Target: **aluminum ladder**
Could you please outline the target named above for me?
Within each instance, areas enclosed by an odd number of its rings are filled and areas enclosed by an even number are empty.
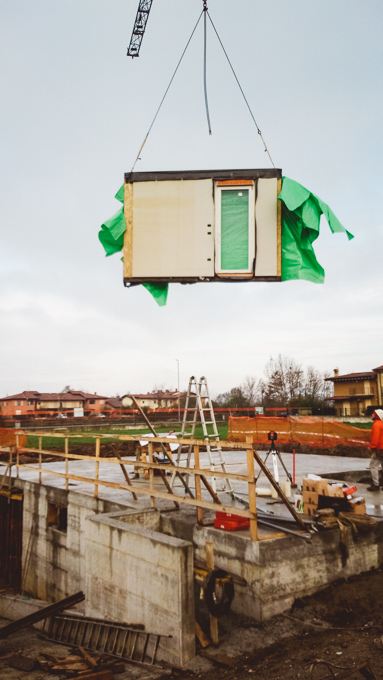
[[[213,471],[218,468],[225,473],[226,471],[221,448],[213,444],[214,441],[219,441],[219,435],[216,423],[214,411],[209,392],[206,378],[203,375],[198,382],[193,375],[190,379],[186,399],[181,432],[181,438],[194,438],[198,414],[202,426],[204,439],[206,440],[206,448],[209,460],[210,468]],[[176,465],[182,467],[190,467],[193,445],[183,444],[178,449],[175,461]],[[229,479],[220,479],[223,485],[220,491],[233,493],[232,487]],[[216,493],[216,479],[212,478],[212,487]],[[175,474],[172,475],[171,485],[173,486],[175,479]],[[186,474],[187,482],[190,475]]]

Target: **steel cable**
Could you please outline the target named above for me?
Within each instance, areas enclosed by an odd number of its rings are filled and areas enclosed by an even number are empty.
[[[196,30],[199,23],[204,12],[202,11],[186,45],[179,61],[174,72],[167,88],[158,108],[147,133],[141,146],[135,161],[132,168],[131,172],[133,172],[142,150],[146,142],[162,106],[176,74],[185,54]]]
[[[221,46],[229,64],[237,83],[242,94],[248,109],[255,125],[258,133],[263,143],[265,151],[266,151],[273,166],[275,169],[275,166],[260,129],[259,128],[256,121],[250,106],[242,88],[238,78],[235,72],[228,55],[218,33],[209,13],[207,12],[210,21],[212,25]]]
[[[207,25],[206,18],[207,10],[205,9],[203,10],[204,14],[204,87],[205,103],[206,113],[209,131],[209,135],[212,135],[211,127],[209,111],[207,91]]]

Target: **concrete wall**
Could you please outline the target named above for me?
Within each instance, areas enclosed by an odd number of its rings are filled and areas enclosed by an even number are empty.
[[[87,495],[25,481],[21,481],[24,491],[23,526],[23,579],[24,591],[34,597],[51,602],[56,601],[85,588],[86,579],[85,568],[85,553],[86,519],[90,514],[123,509],[120,505],[97,499]],[[68,517],[66,533],[49,526],[47,518],[49,502],[67,507]]]
[[[88,615],[128,623],[144,624],[147,632],[173,636],[160,644],[157,657],[173,665],[182,665],[195,655],[195,629],[193,587],[194,583],[193,564],[193,548],[191,543],[159,533],[160,525],[160,513],[154,510],[137,511],[83,494],[23,481],[24,493],[23,534],[23,568],[24,592],[40,600],[54,602],[82,590],[87,598],[75,608]],[[48,526],[48,502],[67,507],[68,519],[66,532]]]
[[[383,563],[383,522],[379,522],[377,528],[372,532],[355,540],[352,535],[351,529],[347,529],[349,554],[346,560],[340,544],[340,530],[331,530],[314,535],[311,544],[292,536],[255,542],[251,541],[249,536],[240,532],[236,534],[221,531],[215,528],[194,526],[174,516],[162,516],[162,529],[193,541],[195,559],[204,564],[206,558],[205,543],[211,541],[214,547],[215,566],[245,579],[247,583],[246,587],[235,584],[235,596],[232,606],[233,611],[249,616],[259,621],[265,620],[290,608],[296,599],[312,594],[326,587],[336,580],[369,571],[380,567]]]
[[[195,656],[194,576],[193,569],[193,548],[191,543],[159,533],[160,517],[158,512],[133,513],[112,513],[92,517],[89,521],[86,542],[86,614],[103,618],[107,617],[130,624],[143,624],[148,632],[173,636],[168,640],[164,640],[158,651],[158,658],[172,665],[182,665]]]

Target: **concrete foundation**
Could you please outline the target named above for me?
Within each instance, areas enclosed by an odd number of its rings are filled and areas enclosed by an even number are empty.
[[[193,549],[191,542],[160,533],[160,512],[152,510],[138,511],[78,493],[22,481],[24,489],[23,536],[23,590],[33,597],[52,603],[80,590],[86,594],[85,601],[76,607],[86,615],[123,622],[144,625],[146,631],[166,636],[158,648],[157,659],[172,665],[183,665],[195,655]],[[67,525],[64,531],[48,525],[49,504],[66,507]]]
[[[147,632],[164,635],[157,657],[171,665],[182,666],[195,655],[194,576],[192,563],[203,564],[206,559],[206,541],[213,542],[215,565],[246,581],[246,585],[235,583],[235,597],[231,609],[261,622],[290,608],[295,599],[319,591],[338,579],[355,575],[380,567],[383,562],[383,520],[379,520],[376,530],[356,540],[348,529],[348,557],[340,543],[339,529],[313,534],[311,545],[297,537],[270,538],[256,542],[251,541],[248,530],[234,533],[197,525],[195,507],[170,511],[166,501],[161,512],[147,506],[148,499],[132,500],[130,493],[107,490],[109,498],[96,499],[81,489],[67,491],[57,485],[64,483],[51,476],[51,485],[38,483],[37,472],[34,479],[18,479],[18,485],[24,489],[23,514],[23,588],[31,597],[50,602],[56,601],[82,589],[87,599],[76,608],[87,615],[133,624],[143,624]],[[373,515],[379,511],[380,499],[373,499]],[[54,522],[55,513],[64,508],[60,521]],[[205,523],[214,518],[213,513],[205,512]],[[270,532],[260,528],[260,539]],[[123,502],[115,502],[110,498],[127,499]],[[315,461],[311,456],[309,463],[312,470]],[[355,460],[355,471],[360,464]],[[51,463],[52,468],[62,463]]]

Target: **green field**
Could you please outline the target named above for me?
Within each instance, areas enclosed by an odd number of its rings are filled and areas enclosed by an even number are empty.
[[[373,422],[356,422],[358,423],[352,422],[348,422],[344,421],[345,424],[361,429],[371,429],[372,427]]]
[[[107,434],[116,436],[107,439],[106,441],[111,442],[117,441],[117,435],[126,435],[149,434],[150,430],[147,428],[138,428],[128,430],[124,429],[113,429],[107,428],[98,430],[98,434]],[[64,436],[57,437],[53,437],[48,434],[42,438],[42,449],[49,450],[56,448],[64,449]],[[74,437],[72,432],[72,436],[68,435],[69,444],[78,445],[95,442],[96,438],[89,433],[84,433],[84,437]],[[227,440],[228,427],[227,423],[217,424],[220,439]],[[38,435],[28,435],[27,444],[27,448],[38,448]],[[195,431],[195,438],[199,439],[203,438],[202,425],[197,425]],[[157,433],[168,433],[172,426],[170,423],[169,427],[163,427],[155,428]],[[75,434],[81,434],[80,431]]]

